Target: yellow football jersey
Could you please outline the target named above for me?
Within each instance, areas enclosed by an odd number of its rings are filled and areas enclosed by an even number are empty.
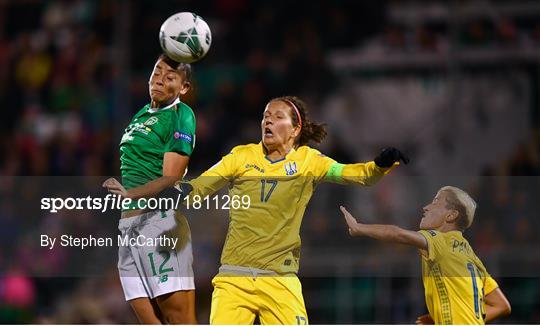
[[[298,272],[301,239],[299,233],[304,212],[317,184],[323,181],[369,185],[374,183],[390,170],[377,167],[374,162],[352,164],[340,164],[316,150],[307,146],[302,146],[289,152],[284,159],[272,162],[265,155],[263,145],[259,143],[239,146],[235,148],[219,162],[200,176],[190,182],[194,189],[190,196],[199,195],[203,197],[212,194],[224,186],[229,185],[229,197],[246,195],[250,197],[250,208],[229,209],[230,222],[221,258],[221,265],[242,266],[274,271],[280,274],[294,273]]]
[[[460,231],[442,232],[430,230],[421,230],[420,233],[426,238],[428,245],[428,251],[422,251],[423,284],[424,282],[426,304],[430,315],[436,324],[485,324],[485,310],[484,297],[499,286],[488,273],[484,266]]]

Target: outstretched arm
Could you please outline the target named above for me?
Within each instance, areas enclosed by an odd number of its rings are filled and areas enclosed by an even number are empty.
[[[173,199],[172,203],[182,203],[183,205],[187,205],[190,203],[185,201],[186,197],[200,196],[200,199],[211,195],[218,191],[230,182],[231,178],[226,176],[221,173],[223,169],[223,160],[222,160],[205,172],[200,176],[190,181],[185,181],[179,180],[172,186],[160,192],[159,197],[164,198]],[[177,209],[180,207],[168,207],[171,208]]]
[[[511,307],[509,302],[503,293],[500,289],[501,288],[497,288],[492,291],[485,296],[486,318],[486,323],[491,321],[497,318],[505,316],[511,314]]]
[[[173,152],[168,152],[164,154],[162,173],[163,176],[134,188],[127,190],[124,187],[119,181],[114,178],[109,178],[103,183],[103,187],[107,188],[110,192],[121,196],[127,198],[137,199],[142,198],[149,198],[154,197],[166,189],[173,186],[177,181],[181,179],[188,165],[189,160],[189,156]]]
[[[348,164],[341,164],[334,161],[326,173],[325,180],[331,182],[343,184],[358,184],[366,186],[370,186],[376,183],[385,175],[390,172],[391,168],[399,164],[400,161],[408,165],[409,160],[405,155],[395,148],[390,147],[382,150],[380,154],[372,161],[364,163]]]
[[[178,180],[175,185],[166,189],[160,193],[160,197],[167,198],[172,198],[173,202],[187,204],[184,200],[188,197],[199,196],[203,198],[211,195],[218,191],[229,183],[234,178],[235,172],[235,163],[232,152],[225,156],[220,161],[196,178],[189,181]]]
[[[406,230],[394,225],[365,224],[357,222],[357,221],[343,206],[339,206],[342,212],[349,228],[349,232],[351,236],[367,236],[379,240],[415,246],[420,249],[427,250],[427,240],[418,232]]]
[[[196,195],[203,197],[211,195],[223,188],[233,180],[236,174],[236,161],[235,156],[232,152],[223,157],[220,161],[204,172],[198,177],[188,182],[192,186],[192,191],[191,191],[185,195],[195,196]]]

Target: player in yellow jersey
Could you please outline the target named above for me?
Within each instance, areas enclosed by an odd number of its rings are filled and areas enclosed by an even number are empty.
[[[229,227],[221,258],[221,266],[218,274],[213,280],[214,289],[211,309],[210,324],[252,324],[257,315],[262,324],[307,324],[308,320],[301,290],[301,285],[296,275],[299,266],[300,246],[300,227],[305,210],[317,184],[326,181],[356,184],[365,186],[374,184],[399,161],[408,162],[401,152],[394,148],[387,148],[372,162],[353,164],[341,164],[306,145],[311,141],[321,142],[327,134],[324,127],[308,120],[305,103],[296,97],[280,97],[270,101],[265,108],[261,126],[262,139],[260,143],[237,146],[219,162],[190,183],[193,188],[187,200],[194,200],[195,196],[205,197],[228,185],[231,200],[249,195],[250,207],[236,209],[231,205]]]
[[[483,324],[510,313],[511,307],[495,280],[491,277],[462,234],[473,222],[476,203],[466,192],[456,187],[447,186],[440,189],[431,203],[423,208],[424,213],[420,225],[421,231],[416,232],[403,229],[393,225],[360,224],[343,206],[341,209],[349,227],[349,231],[352,236],[366,236],[381,240],[411,245],[418,248],[421,254],[426,304],[430,315],[421,315],[415,323],[420,324]]]

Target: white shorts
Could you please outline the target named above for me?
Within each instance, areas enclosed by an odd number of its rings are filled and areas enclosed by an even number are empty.
[[[153,211],[132,217],[119,219],[119,229],[121,233],[119,240],[119,257],[118,266],[120,278],[126,301],[143,297],[154,298],[161,295],[182,290],[195,290],[192,265],[193,261],[191,238],[191,233],[186,218],[181,214],[172,210],[166,211]]]

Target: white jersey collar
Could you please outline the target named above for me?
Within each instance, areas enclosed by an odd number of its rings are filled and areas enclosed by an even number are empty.
[[[147,112],[153,113],[157,112],[159,110],[164,110],[169,109],[174,106],[181,102],[179,98],[176,98],[176,100],[174,102],[167,106],[163,108],[148,108]]]

